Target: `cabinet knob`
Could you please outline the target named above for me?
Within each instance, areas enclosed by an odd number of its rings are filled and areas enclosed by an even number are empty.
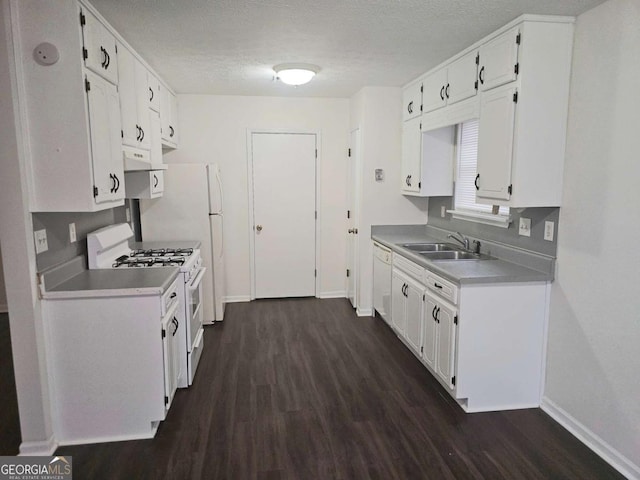
[[[263,228],[262,225],[256,225],[256,227],[255,228],[257,232],[261,232]]]

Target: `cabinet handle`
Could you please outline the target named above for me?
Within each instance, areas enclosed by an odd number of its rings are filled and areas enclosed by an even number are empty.
[[[174,128],[171,126],[169,126],[170,130],[170,135],[169,135],[171,139],[174,135]]]
[[[484,84],[484,74],[485,68],[484,66],[480,68],[479,75],[480,84]]]
[[[172,321],[173,325],[174,323],[175,328],[172,334],[172,336],[176,336],[175,335],[178,329],[179,325],[179,323],[175,316]]]
[[[479,190],[478,181],[480,177],[480,173],[479,175],[478,173],[475,179],[474,183],[476,190]]]
[[[436,321],[438,323],[440,323],[439,315],[440,311],[440,307],[438,307],[435,315]]]
[[[407,179],[408,183],[408,186],[411,186],[411,181],[412,175],[408,175]]]
[[[137,135],[136,140],[139,141],[140,141],[140,127],[136,124]]]
[[[117,182],[114,192],[115,193],[119,190],[120,186],[120,181],[116,174],[113,175],[116,182]]]
[[[444,100],[445,98],[445,86],[442,86],[440,93],[441,100]]]
[[[175,298],[177,295],[176,291],[175,293],[174,291],[170,296],[170,298]]]
[[[434,287],[440,289],[444,288],[442,287],[444,286],[437,284],[439,283],[434,283]]]
[[[150,97],[149,101],[153,101],[154,96],[154,92],[152,88],[150,87],[149,86]]]
[[[141,128],[143,127],[140,127],[141,136],[140,139],[141,142],[144,138],[145,134],[143,129]]]
[[[434,307],[432,311],[432,318],[437,322],[436,314],[435,314],[437,307],[437,305],[434,305]]]
[[[114,193],[115,189],[115,179],[113,175],[114,174],[109,174],[110,180],[111,178],[112,185],[110,189],[110,193]]]
[[[100,48],[101,56],[101,66],[104,68],[106,64],[106,53],[105,49],[101,46]]]
[[[411,101],[410,103],[409,101],[408,108],[407,106],[408,112],[409,114],[413,113],[413,101]]]
[[[159,181],[157,176],[155,175],[157,174],[153,174],[154,184],[154,188],[157,187]]]
[[[445,91],[445,95],[448,100],[449,97],[449,92],[450,84],[447,84]]]

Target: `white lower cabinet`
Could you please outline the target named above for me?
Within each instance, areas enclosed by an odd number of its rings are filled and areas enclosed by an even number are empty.
[[[142,295],[119,290],[111,296],[90,296],[90,292],[82,292],[85,296],[68,297],[43,300],[45,344],[52,407],[51,411],[53,431],[56,441],[61,445],[153,438],[160,422],[165,419],[176,390],[179,371],[177,320],[176,312],[181,303],[171,297],[177,292],[178,282],[174,282],[162,295]]]
[[[548,282],[515,283],[479,283],[458,285],[394,253],[392,276],[392,325],[397,334],[467,413],[537,407],[540,403],[544,362],[543,352]]]

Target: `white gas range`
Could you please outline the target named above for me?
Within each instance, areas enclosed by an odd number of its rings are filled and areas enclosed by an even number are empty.
[[[156,268],[168,266],[179,267],[182,281],[177,293],[180,304],[178,311],[179,327],[178,331],[180,347],[184,349],[180,354],[180,371],[178,379],[178,387],[185,388],[192,384],[203,348],[202,280],[206,270],[202,265],[202,259],[198,248],[175,248],[168,242],[167,248],[139,249],[131,249],[129,242],[134,235],[129,224],[123,223],[102,228],[87,235],[87,244],[89,269]]]

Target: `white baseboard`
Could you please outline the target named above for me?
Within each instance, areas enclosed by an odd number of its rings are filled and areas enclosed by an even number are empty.
[[[545,412],[588,447],[623,475],[629,479],[637,480],[640,479],[640,467],[632,462],[614,448],[576,419],[552,401],[545,397],[542,398],[541,409]]]
[[[369,316],[373,316],[373,310],[372,308],[366,309],[362,309],[358,307],[356,310],[357,316],[362,317]]]
[[[228,296],[224,297],[224,303],[239,303],[252,301],[250,295],[238,295],[236,296]]]
[[[0,304],[0,313],[8,313],[8,305],[6,304]]]
[[[318,296],[318,298],[324,299],[335,298],[346,298],[346,291],[335,291],[331,292],[321,292]]]
[[[19,456],[51,456],[56,450],[59,446],[52,435],[51,437],[44,441],[22,442],[19,447]]]

